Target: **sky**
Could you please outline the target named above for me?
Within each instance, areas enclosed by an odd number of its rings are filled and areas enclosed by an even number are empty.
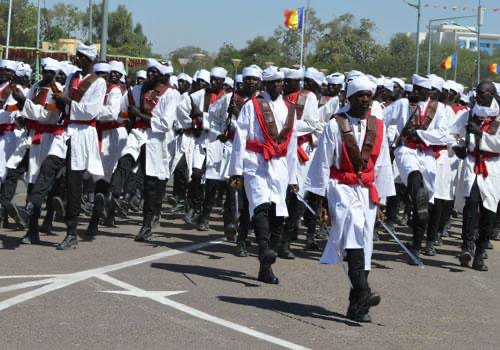
[[[244,48],[247,41],[259,35],[271,36],[276,28],[284,22],[283,10],[296,8],[305,6],[305,0],[213,0],[209,1],[199,0],[109,0],[110,10],[114,9],[120,4],[125,4],[133,14],[134,22],[140,22],[146,34],[153,44],[153,52],[165,55],[177,48],[190,45],[197,46],[210,52],[216,52],[224,42],[232,43],[236,48]],[[376,40],[385,45],[396,32],[416,32],[417,11],[402,0],[309,0],[310,5],[323,23],[350,11],[357,19],[368,18],[376,23],[377,28],[373,34]],[[421,32],[426,31],[429,19],[449,17],[475,15],[470,8],[478,5],[478,0],[422,0],[422,5],[448,5],[450,9],[434,9],[430,7],[423,7],[421,22]],[[500,11],[493,13],[492,8],[500,7],[500,0],[482,0],[482,6],[488,7],[482,32],[500,34]],[[49,7],[58,2],[70,3],[82,8],[88,6],[89,0],[44,0],[45,6]],[[476,26],[476,19],[470,18],[456,21],[462,25]],[[459,6],[459,11],[450,10],[453,5]],[[407,0],[416,4],[419,0]],[[462,10],[464,6],[469,7],[467,11]]]

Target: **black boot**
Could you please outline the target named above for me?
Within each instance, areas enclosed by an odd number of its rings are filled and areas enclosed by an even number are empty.
[[[291,260],[295,259],[295,255],[290,251],[290,242],[286,241],[283,241],[280,246],[279,250],[278,251],[278,257],[280,257],[282,259],[286,259]]]
[[[21,239],[20,244],[38,244],[40,243],[39,232],[38,220],[39,216],[39,210],[32,215],[30,219],[29,228],[25,236]]]
[[[240,257],[247,257],[248,255],[246,243],[245,241],[242,241],[237,243],[237,247],[236,251],[235,256]]]
[[[66,237],[65,238],[57,247],[56,249],[59,250],[65,250],[76,249],[76,248],[78,244],[78,240],[76,230],[76,228],[68,228]]]
[[[125,197],[121,197],[119,198],[113,197],[113,206],[115,209],[115,214],[119,217],[123,218],[127,218],[128,212],[128,203],[130,199],[130,194],[126,194]]]
[[[99,215],[95,209],[92,215],[87,228],[85,232],[85,235],[92,237],[94,237],[98,235],[98,229],[99,219],[98,215]]]
[[[381,299],[380,295],[377,293],[367,293],[356,301],[351,301],[349,305],[346,317],[353,321],[367,323],[371,322],[371,318],[368,313],[370,308],[376,306],[380,303]]]
[[[40,226],[39,230],[41,233],[45,233],[47,235],[56,235],[52,232],[53,228],[53,223],[54,213],[51,211],[47,211],[45,215],[44,219],[41,226]]]
[[[420,187],[418,190],[415,201],[416,199],[417,212],[418,216],[421,221],[425,221],[428,220],[429,216],[428,208],[429,206],[429,193],[425,186]]]
[[[15,203],[10,203],[8,210],[10,215],[16,222],[24,228],[27,228],[29,224],[31,218],[37,209],[33,203],[29,202],[25,207],[18,207]]]
[[[487,266],[484,262],[484,258],[483,254],[484,254],[486,250],[485,248],[486,244],[485,242],[482,242],[477,244],[477,246],[472,266],[473,269],[479,271],[488,271],[488,267]]]
[[[115,227],[115,212],[114,208],[110,208],[105,219],[103,221],[103,225],[107,227]]]
[[[88,216],[92,216],[95,204],[95,192],[89,192],[88,195],[87,202],[86,200],[82,207],[83,212]]]
[[[195,207],[191,207],[193,208],[190,208],[185,217],[184,220],[187,224],[192,225],[197,225],[200,220],[201,214],[201,208]]]
[[[224,233],[227,241],[234,242],[237,233],[237,229],[235,224],[234,223],[230,223],[226,225],[224,229]]]
[[[211,215],[212,208],[209,208],[205,207],[203,211],[203,213],[199,220],[199,222],[196,228],[199,231],[209,231],[210,227],[209,226],[210,213]]]
[[[261,262],[258,276],[258,280],[265,283],[270,284],[279,284],[279,280],[274,274],[270,264],[268,264]]]
[[[143,224],[139,232],[134,239],[135,241],[140,242],[150,242],[152,239],[152,234],[151,225],[153,217],[149,214],[148,214],[144,216]]]
[[[98,217],[105,219],[106,219],[108,214],[108,210],[110,210],[111,202],[112,204],[110,197],[109,199],[109,194],[107,200],[103,193],[97,193],[95,197],[95,210],[97,213]]]
[[[320,248],[319,247],[315,240],[315,225],[310,224],[307,228],[306,244],[304,248],[304,250],[317,250]]]
[[[434,242],[430,241],[428,241],[426,245],[426,247],[423,253],[424,255],[429,256],[434,256],[436,255],[436,251],[434,247]]]
[[[160,224],[160,219],[161,219],[160,215],[154,215],[152,219],[151,228],[155,228],[159,226]]]
[[[443,245],[442,236],[443,234],[439,232],[437,232],[437,237],[435,242],[434,243],[435,246],[441,246]]]
[[[55,218],[54,220],[58,222],[64,222],[65,216],[65,206],[64,202],[61,197],[53,197],[52,202],[52,206],[55,213]]]

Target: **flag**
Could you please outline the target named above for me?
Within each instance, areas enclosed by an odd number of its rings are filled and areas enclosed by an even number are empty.
[[[456,69],[457,67],[457,52],[455,52],[455,53],[451,55],[451,64],[452,68]]]
[[[451,54],[453,55],[448,56],[442,60],[441,65],[440,65],[442,70],[448,70],[452,68],[456,68],[457,60],[457,53]]]
[[[495,62],[495,64],[490,64],[489,67],[489,71],[493,74],[499,74],[498,66]]]
[[[285,15],[285,27],[289,29],[302,29],[304,12],[304,8],[303,7],[296,10],[285,10],[284,17]]]

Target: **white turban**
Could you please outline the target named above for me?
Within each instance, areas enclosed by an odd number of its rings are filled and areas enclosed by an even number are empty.
[[[161,75],[173,74],[173,69],[171,66],[167,66],[163,65],[155,59],[147,59],[147,63],[148,69],[151,68],[157,68]]]
[[[86,56],[92,60],[92,61],[95,60],[95,59],[97,55],[97,50],[96,46],[92,44],[90,45],[86,45],[82,43],[80,44],[79,44],[76,50],[77,54],[78,52]]]
[[[179,80],[183,80],[189,83],[190,84],[192,84],[193,80],[190,76],[185,73],[180,73],[177,77],[178,82]]]
[[[110,64],[106,63],[97,63],[96,65],[95,63],[93,67],[94,71],[95,72],[103,72],[110,73],[112,69]]]
[[[500,83],[494,83],[496,82],[492,83],[495,85],[496,91],[496,95],[500,95]]]
[[[211,69],[210,74],[211,78],[212,76],[214,77],[224,79],[227,77],[227,70],[221,67],[215,67]]]
[[[421,76],[417,74],[414,74],[412,80],[413,85],[415,85],[431,90],[432,88],[431,79],[424,77]]]
[[[463,102],[468,104],[470,102],[470,98],[469,96],[464,94],[460,94],[460,101],[464,101]]]
[[[306,78],[314,80],[319,86],[321,86],[325,78],[323,73],[319,71],[315,68],[314,67],[310,67],[308,68],[307,68],[305,73],[304,76]]]
[[[284,73],[284,78],[288,79],[297,80],[301,80],[303,79],[305,74],[303,69],[302,68],[296,69],[292,69],[284,67],[279,70]]]
[[[18,65],[15,72],[16,76],[30,78],[32,73],[32,69],[31,68],[28,64],[20,62]]]
[[[136,78],[140,78],[147,79],[147,72],[144,70],[140,70],[136,72]]]
[[[242,74],[238,74],[237,76],[236,74],[235,81],[237,83],[241,83],[243,82],[243,78]]]
[[[371,81],[370,79],[365,76],[358,76],[348,82],[347,87],[347,95],[346,93],[347,98],[361,91],[371,91],[373,96],[375,93],[377,87],[376,84]]]
[[[67,77],[76,71],[77,71],[78,68],[67,61],[62,61],[64,62],[59,62],[61,70]]]
[[[57,74],[61,69],[61,64],[56,60],[50,57],[46,57],[41,60],[41,66],[42,70],[53,71],[55,71]]]
[[[445,82],[442,78],[434,74],[429,74],[428,77],[431,81],[431,87],[436,89],[440,91],[442,91],[443,86]]]
[[[192,78],[194,82],[195,81],[198,79],[199,74],[199,70],[195,72]]]
[[[242,72],[242,79],[249,76],[251,77],[255,77],[261,80],[262,80],[262,70],[259,66],[255,65],[250,65],[252,66],[246,67],[244,68]]]
[[[328,84],[335,85],[343,84],[345,80],[345,76],[343,74],[339,73],[334,73],[326,77]]]
[[[411,84],[405,84],[404,89],[404,91],[408,92],[412,92],[413,90],[413,85]]]
[[[347,78],[348,81],[356,77],[360,76],[364,76],[365,74],[359,71],[355,70],[352,70],[348,73]]]
[[[382,79],[381,84],[377,84],[380,85],[381,85],[388,90],[392,92],[394,91],[394,83],[391,79],[385,78],[380,78]]]
[[[9,70],[15,71],[19,63],[15,61],[5,59],[0,62],[0,68],[11,69]]]
[[[126,74],[126,73],[123,62],[119,61],[110,61],[109,64],[111,67],[111,71],[114,71],[119,73],[123,75],[121,76],[125,76]]]
[[[224,82],[224,84],[225,84],[231,87],[232,88],[234,88],[234,80],[232,78],[228,77],[227,76]]]
[[[208,83],[210,83],[210,72],[204,69],[202,69],[197,72],[198,73],[197,78],[196,80],[200,79]]]
[[[170,84],[175,87],[178,87],[178,77],[174,75],[171,75],[169,81]]]
[[[464,87],[463,85],[459,83],[455,83],[456,87],[459,90],[454,90],[461,94],[464,93],[465,88]]]
[[[270,66],[264,70],[263,73],[263,80],[265,81],[269,81],[280,80],[284,79],[284,75],[285,76],[283,72],[278,70],[279,69],[275,66]]]
[[[402,89],[404,88],[405,84],[403,80],[399,78],[394,78],[390,79],[392,80],[394,84],[398,84],[401,88]]]

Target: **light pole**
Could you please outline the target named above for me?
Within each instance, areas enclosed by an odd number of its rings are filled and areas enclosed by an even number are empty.
[[[9,49],[10,34],[11,22],[12,3],[12,0],[9,1],[8,18],[7,30],[6,43],[6,51],[5,58],[8,59]]]
[[[198,54],[194,54],[193,57],[198,63],[198,70],[199,70],[201,66],[201,62],[206,55],[201,53],[196,53]]]
[[[182,67],[182,71],[184,74],[185,68],[185,66],[191,62],[191,58],[179,58],[178,60]]]
[[[92,0],[89,0],[89,35],[88,37],[89,43],[92,43],[92,36],[93,26],[92,17],[93,11],[92,4]]]
[[[100,57],[101,61],[106,61],[107,46],[108,32],[108,14],[109,0],[103,0],[102,23],[101,43],[100,52]]]
[[[242,60],[240,59],[231,59],[234,69],[234,74],[235,78],[237,74],[238,65],[239,66]]]
[[[405,0],[402,1],[404,1],[410,6],[416,9],[417,9],[417,22],[416,43],[416,64],[415,73],[418,74],[419,68],[419,56],[420,50],[419,45],[420,29],[421,9],[421,0],[418,0],[418,4],[412,4]]]
[[[432,40],[432,36],[431,38],[432,30],[432,23],[437,22],[450,20],[459,19],[474,18],[477,16],[460,16],[458,17],[453,17],[441,18],[433,19],[429,21],[428,32],[428,48],[427,69],[427,74],[431,74],[431,60]]]
[[[36,46],[37,50],[35,68],[35,79],[37,82],[39,78],[40,68],[40,56],[39,58],[40,43],[40,0],[38,0],[38,4],[37,23],[37,35]]]
[[[478,28],[477,31],[477,81],[478,85],[480,83],[481,75],[481,63],[480,65],[481,60],[480,53],[481,55],[480,44],[480,37],[481,25],[483,24],[484,20],[484,13],[483,9],[481,5],[481,0],[478,0],[478,4],[477,23]]]

